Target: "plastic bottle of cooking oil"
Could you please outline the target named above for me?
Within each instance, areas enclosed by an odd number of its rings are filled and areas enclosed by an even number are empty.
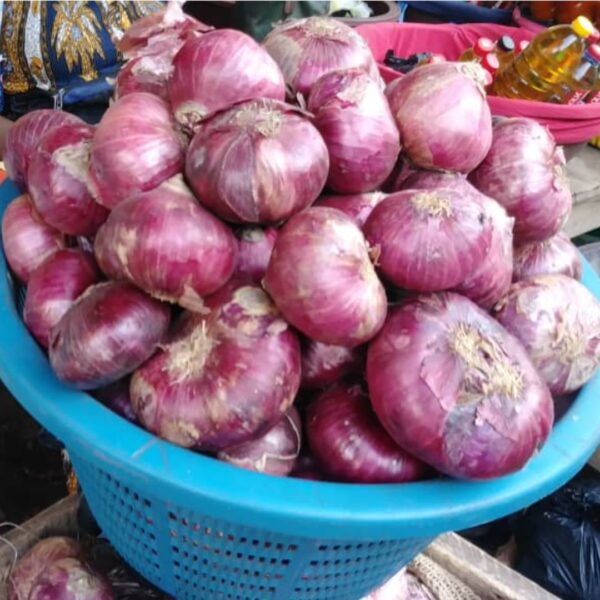
[[[504,68],[514,59],[515,51],[515,44],[513,39],[509,35],[504,35],[498,39],[495,45],[495,51],[499,61],[500,69]]]
[[[597,44],[591,44],[585,52],[582,60],[570,76],[564,80],[558,88],[555,97],[551,100],[563,104],[578,104],[584,101],[584,98],[595,89],[598,83],[598,70],[600,63],[600,46]]]
[[[480,62],[486,55],[494,50],[494,44],[492,40],[486,37],[479,37],[473,47],[469,48],[463,52],[459,59],[460,62]]]
[[[537,35],[532,41],[497,77],[492,92],[499,96],[542,101],[550,100],[555,93],[558,85],[565,80],[581,61],[586,47],[585,40],[596,33],[594,26],[586,17],[578,17],[569,25],[560,25],[552,27]]]

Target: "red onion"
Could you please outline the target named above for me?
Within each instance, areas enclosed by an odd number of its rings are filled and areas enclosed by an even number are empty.
[[[317,389],[326,387],[339,381],[351,373],[361,374],[363,369],[363,354],[360,349],[326,344],[307,339],[303,345],[302,354],[302,372],[301,387],[305,389]]]
[[[299,453],[301,444],[301,424],[299,415],[295,408],[291,407],[275,426],[261,437],[222,451],[218,455],[219,459],[249,470],[277,476],[286,476],[292,471]]]
[[[73,114],[49,109],[40,109],[27,113],[11,126],[7,138],[7,146],[3,160],[9,178],[22,188],[26,188],[27,180],[27,175],[31,153],[37,148],[40,140],[44,134],[57,126],[65,124],[80,124],[84,122]]]
[[[475,168],[485,157],[490,148],[492,140],[492,128],[491,115],[483,87],[478,79],[483,70],[480,66],[472,63],[455,63],[450,62],[423,66],[402,77],[388,97],[391,110],[396,120],[406,155],[413,163],[421,168],[454,171],[467,173]]]
[[[119,99],[129,94],[139,92],[145,92],[156,95],[165,101],[169,100],[167,82],[173,70],[173,58],[179,48],[177,42],[180,40],[174,39],[175,44],[169,48],[168,52],[161,54],[139,56],[130,60],[120,69],[116,79],[115,90],[115,98]]]
[[[247,35],[239,31],[231,29],[220,29],[201,36],[188,39],[175,58],[173,64],[173,73],[169,81],[169,93],[176,120],[185,127],[192,130],[210,113],[224,109],[238,102],[261,98],[270,98],[281,101],[285,100],[285,85],[282,73],[276,63],[263,48]]]
[[[186,177],[201,203],[226,220],[243,223],[274,223],[287,218],[310,205],[318,196],[326,181],[329,168],[328,152],[322,137],[302,112],[289,105],[272,100],[264,99],[243,103],[207,119],[200,125],[189,148],[186,161]]]
[[[278,235],[278,230],[274,228],[262,229],[257,227],[255,228],[248,228],[240,230],[238,234],[238,262],[236,270],[236,276],[243,280],[247,280],[256,284],[260,284],[265,274],[272,252],[276,240]]]
[[[437,291],[454,287],[462,283],[475,269],[479,268],[490,249],[492,230],[491,220],[478,193],[460,192],[450,189],[441,188],[434,190],[409,190],[392,194],[373,210],[363,229],[367,241],[378,254],[377,264],[384,277],[396,286],[415,291]]]
[[[44,261],[30,276],[27,288],[23,312],[23,319],[29,330],[36,339],[44,348],[48,348],[50,332],[79,296],[90,286],[99,281],[99,272],[92,257],[83,251],[74,249],[56,251]]]
[[[521,343],[486,313],[469,300],[455,293],[423,296],[392,309],[380,334],[368,347],[367,378],[373,407],[383,426],[398,444],[443,473],[464,479],[483,479],[501,476],[520,469],[546,440],[553,423],[553,402],[549,390],[536,371]]]
[[[382,326],[387,309],[385,291],[370,261],[365,241],[360,231],[351,219],[336,209],[318,207],[309,209],[292,218],[279,233],[263,284],[287,320],[303,333],[314,340],[329,344],[352,347],[358,346],[372,338]]]
[[[380,81],[377,65],[365,40],[350,27],[334,19],[316,16],[303,19],[288,20],[271,31],[262,44],[282,70],[286,83],[294,96],[298,93],[308,96],[312,86],[320,77],[335,70],[355,68],[359,68],[370,74],[375,81]]]
[[[187,313],[172,341],[133,375],[131,385],[131,399],[139,421],[150,431],[176,444],[211,451],[223,450],[261,436],[274,426],[291,406],[299,387],[300,377],[300,350],[297,336],[282,318],[266,294],[257,286],[244,286],[234,290],[207,315]]]
[[[93,571],[76,558],[65,558],[54,562],[40,575],[31,590],[28,600],[112,600],[116,598],[108,581]]]
[[[108,216],[108,211],[94,200],[87,188],[89,157],[89,153],[94,130],[91,125],[67,123],[54,128],[44,135],[37,151],[32,153],[28,173],[28,188],[36,209],[48,224],[66,234],[77,236],[92,236]]]
[[[337,192],[351,194],[373,191],[385,181],[392,171],[400,150],[400,137],[387,101],[377,82],[360,68],[327,73],[312,86],[308,103],[308,110],[315,114],[314,123],[324,139],[329,152],[330,162],[328,185]]]
[[[326,195],[321,197],[315,204],[315,206],[321,206],[333,208],[340,210],[353,220],[357,226],[361,229],[374,208],[383,200],[388,196],[384,192],[377,191],[368,193],[349,195],[345,196],[341,195]]]
[[[472,183],[481,191],[503,205],[511,216],[515,217],[515,238],[518,243],[548,239],[558,232],[569,216],[572,205],[572,198],[563,168],[565,161],[562,149],[557,147],[551,133],[534,120],[523,118],[497,120],[493,129],[494,134],[492,146],[484,161],[470,176]]]
[[[520,339],[527,350],[534,364],[554,395],[560,395],[577,390],[591,378],[600,363],[600,303],[582,284],[564,275],[544,275],[513,284],[508,293],[495,308],[496,317],[506,329]]]
[[[324,481],[325,479],[323,475],[319,471],[314,460],[314,457],[306,451],[306,446],[303,447],[294,468],[290,475],[294,478],[316,481]]]
[[[11,202],[6,209],[2,221],[2,239],[6,260],[15,274],[22,282],[27,283],[32,272],[50,255],[65,247],[65,241],[61,233],[46,224],[35,210],[29,195],[24,194]]]
[[[339,481],[362,483],[398,483],[420,479],[427,473],[427,467],[402,449],[391,439],[379,423],[371,408],[368,397],[358,386],[335,388],[320,395],[309,405],[306,415],[306,434],[312,452],[319,467],[328,475]]]
[[[24,557],[19,560],[9,576],[7,582],[8,600],[24,600],[29,599],[32,588],[41,575],[45,573],[50,565],[65,558],[77,558],[81,556],[81,549],[75,540],[65,537],[50,537],[35,544]]]
[[[560,232],[545,241],[528,243],[516,247],[514,255],[514,271],[513,280],[518,281],[531,278],[539,275],[556,274],[562,274],[580,280],[582,268],[579,252],[566,234]]]
[[[127,377],[109,385],[94,391],[93,396],[101,402],[108,408],[122,417],[132,422],[136,422],[137,420],[130,398],[130,378]]]
[[[492,230],[489,251],[478,268],[468,275],[466,279],[455,288],[457,292],[469,298],[483,308],[489,309],[507,293],[512,280],[513,258],[513,233],[514,219],[508,216],[504,208],[495,201],[486,196],[480,195],[480,199],[492,223]],[[469,196],[476,191],[463,175],[423,171],[419,171],[408,177],[404,184],[407,189],[426,189],[435,190],[439,188],[450,188]]]
[[[155,189],[124,201],[112,211],[105,225],[101,227],[95,239],[95,253],[100,267],[110,278],[127,279],[157,299],[177,303],[191,310],[202,311],[204,307],[202,296],[213,293],[226,283],[234,270],[237,250],[235,238],[227,226],[199,205],[179,175],[165,182]]]
[[[91,389],[112,383],[137,368],[151,356],[167,331],[171,314],[167,306],[153,299],[127,283],[121,282],[105,282],[90,287],[71,307],[53,330],[50,337],[49,356],[52,367],[60,379],[80,389]]]
[[[184,153],[182,141],[173,128],[174,124],[167,104],[156,96],[146,93],[132,93],[119,100],[108,109],[97,128],[92,144],[90,165],[91,187],[97,201],[107,208],[112,209],[124,200],[140,192],[152,190],[164,181],[182,171],[184,162]]]

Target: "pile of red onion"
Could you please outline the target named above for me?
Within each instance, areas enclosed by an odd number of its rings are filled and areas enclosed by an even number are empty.
[[[2,223],[3,250],[14,276],[27,286],[24,321],[63,383],[88,391],[111,410],[165,440],[257,473],[350,483],[404,483],[441,474],[462,479],[496,478],[521,469],[544,444],[553,424],[553,395],[573,393],[590,380],[600,363],[600,304],[579,281],[582,266],[576,248],[560,230],[570,210],[571,196],[563,175],[563,155],[546,129],[529,119],[492,120],[478,65],[448,63],[420,66],[384,90],[372,55],[359,33],[338,21],[321,17],[289,21],[274,28],[261,45],[239,31],[210,29],[170,2],[164,11],[137,22],[118,44],[128,63],[118,76],[115,101],[95,128],[60,112],[35,111],[15,123],[8,138],[7,163],[10,175],[28,192],[6,207]]]

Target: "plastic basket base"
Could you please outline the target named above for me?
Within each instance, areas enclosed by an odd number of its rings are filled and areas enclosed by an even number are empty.
[[[203,515],[200,506],[194,511],[139,494],[135,489],[125,486],[109,473],[98,468],[76,454],[70,456],[91,509],[103,531],[126,561],[148,580],[179,600],[358,600],[380,585],[431,543],[432,539],[404,539],[396,541],[361,541],[357,543],[300,538],[243,526]]]

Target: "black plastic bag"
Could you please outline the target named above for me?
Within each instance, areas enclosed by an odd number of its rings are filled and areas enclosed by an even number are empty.
[[[515,524],[515,538],[517,546],[517,559],[515,568],[524,575],[564,600],[600,600],[600,476],[589,469],[555,493],[527,510]]]

